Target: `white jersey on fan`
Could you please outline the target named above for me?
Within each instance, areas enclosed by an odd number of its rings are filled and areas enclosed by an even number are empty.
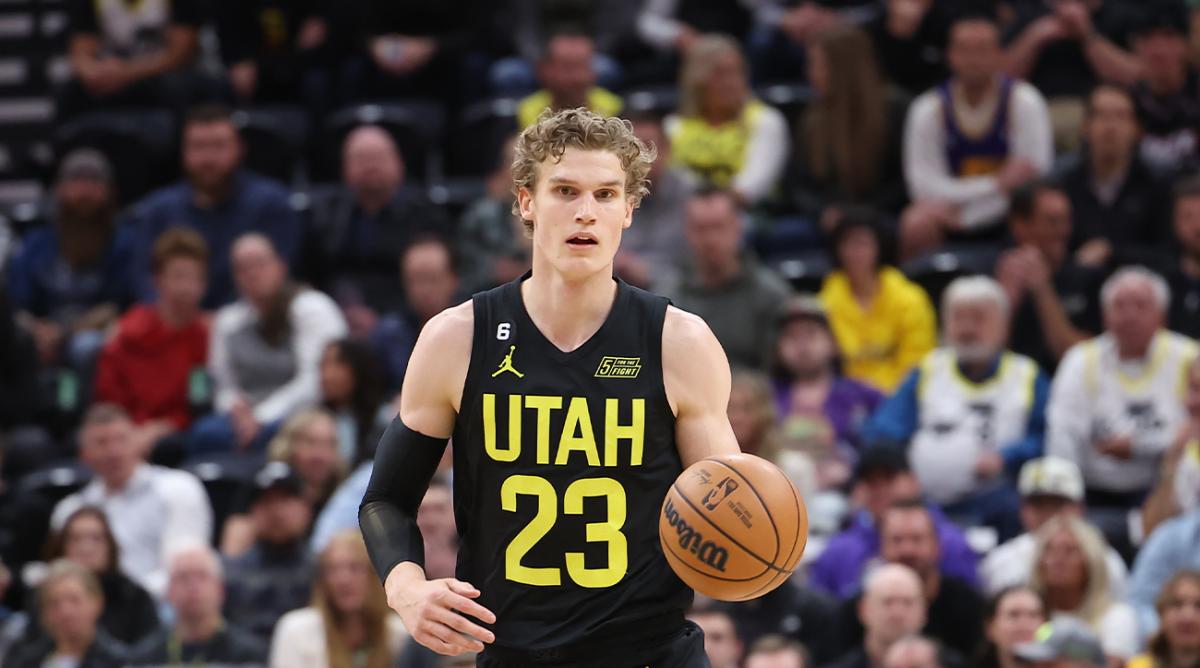
[[[1158,472],[1161,455],[1171,445],[1186,417],[1183,405],[1187,367],[1197,353],[1197,343],[1184,336],[1164,330],[1156,334],[1144,360],[1119,360],[1114,339],[1108,333],[1078,344],[1067,352],[1053,381],[1047,411],[1048,426],[1047,453],[1072,460],[1079,466],[1089,489],[1118,493],[1144,491],[1152,485]],[[1093,446],[1096,442],[1109,437],[1131,437],[1133,456],[1126,460],[1102,454]]]
[[[921,363],[918,390],[918,427],[910,446],[910,463],[926,494],[940,504],[952,503],[970,494],[977,485],[974,469],[979,456],[989,451],[996,451],[1026,436],[1038,369],[1036,363],[1024,356],[1009,352],[1002,353],[995,375],[980,383],[974,383],[961,375],[954,350],[943,348],[930,352]]]

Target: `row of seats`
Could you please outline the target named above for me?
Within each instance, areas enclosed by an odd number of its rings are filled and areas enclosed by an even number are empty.
[[[449,177],[480,177],[492,169],[503,142],[516,130],[517,99],[499,98],[477,102],[452,117],[448,109],[439,102],[428,100],[389,101],[354,105],[336,111],[316,124],[303,108],[286,105],[240,109],[235,117],[247,146],[247,166],[289,184],[337,180],[340,175],[341,142],[349,131],[362,124],[378,124],[394,137],[404,156],[410,178],[430,184],[439,184]],[[174,160],[178,140],[176,119],[166,110],[118,109],[87,114],[57,127],[53,139],[55,155],[61,156],[78,146],[92,146],[105,152],[113,160],[123,200],[128,201],[163,183],[164,177],[178,173]],[[627,91],[623,114],[664,114],[674,110],[679,98],[674,86]],[[810,89],[801,85],[772,85],[758,90],[760,97],[793,117],[811,97]]]

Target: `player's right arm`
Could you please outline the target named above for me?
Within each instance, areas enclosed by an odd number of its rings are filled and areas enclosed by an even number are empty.
[[[401,392],[400,411],[380,441],[370,481],[359,511],[360,526],[374,565],[383,580],[389,606],[396,611],[415,640],[441,654],[455,655],[468,651],[483,651],[482,641],[492,642],[495,635],[458,612],[492,624],[496,616],[473,600],[481,593],[471,585],[453,578],[427,580],[423,569],[424,545],[416,520],[417,510],[451,436],[469,364],[473,334],[473,305],[467,301],[432,318],[424,327],[413,350]]]

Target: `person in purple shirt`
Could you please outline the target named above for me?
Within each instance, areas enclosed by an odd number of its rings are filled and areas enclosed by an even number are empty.
[[[841,598],[851,598],[859,592],[864,568],[879,554],[880,540],[876,522],[883,512],[896,502],[921,498],[920,486],[910,469],[905,454],[898,449],[886,447],[871,447],[862,452],[856,468],[853,496],[863,507],[852,519],[848,528],[832,537],[809,570],[809,583],[813,588],[827,592]],[[941,547],[939,566],[941,574],[959,578],[976,587],[978,555],[968,546],[963,532],[935,506],[930,505],[929,509]]]
[[[813,297],[801,296],[790,299],[779,316],[772,383],[779,421],[789,443],[798,444],[816,463],[822,488],[828,489],[845,485],[858,459],[861,444],[859,430],[883,399],[882,394],[869,386],[841,376],[839,351],[823,306]]]
[[[139,294],[146,301],[154,298],[150,257],[154,241],[168,227],[182,225],[192,228],[202,235],[210,250],[209,282],[203,305],[205,309],[215,309],[236,300],[229,257],[233,241],[247,232],[258,232],[268,237],[279,254],[292,264],[301,247],[303,226],[289,203],[289,193],[282,184],[241,168],[243,146],[229,110],[219,105],[207,105],[191,110],[184,124],[182,142],[184,180],[149,194],[136,208],[136,233],[132,271]]]

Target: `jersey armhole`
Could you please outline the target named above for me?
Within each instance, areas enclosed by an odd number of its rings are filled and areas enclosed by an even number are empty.
[[[473,316],[473,328],[472,343],[468,368],[464,382],[462,395],[459,400],[459,415],[464,414],[468,408],[465,402],[470,398],[476,396],[476,389],[478,385],[478,370],[485,356],[488,339],[486,335],[490,320],[486,293],[478,293],[472,296]]]

